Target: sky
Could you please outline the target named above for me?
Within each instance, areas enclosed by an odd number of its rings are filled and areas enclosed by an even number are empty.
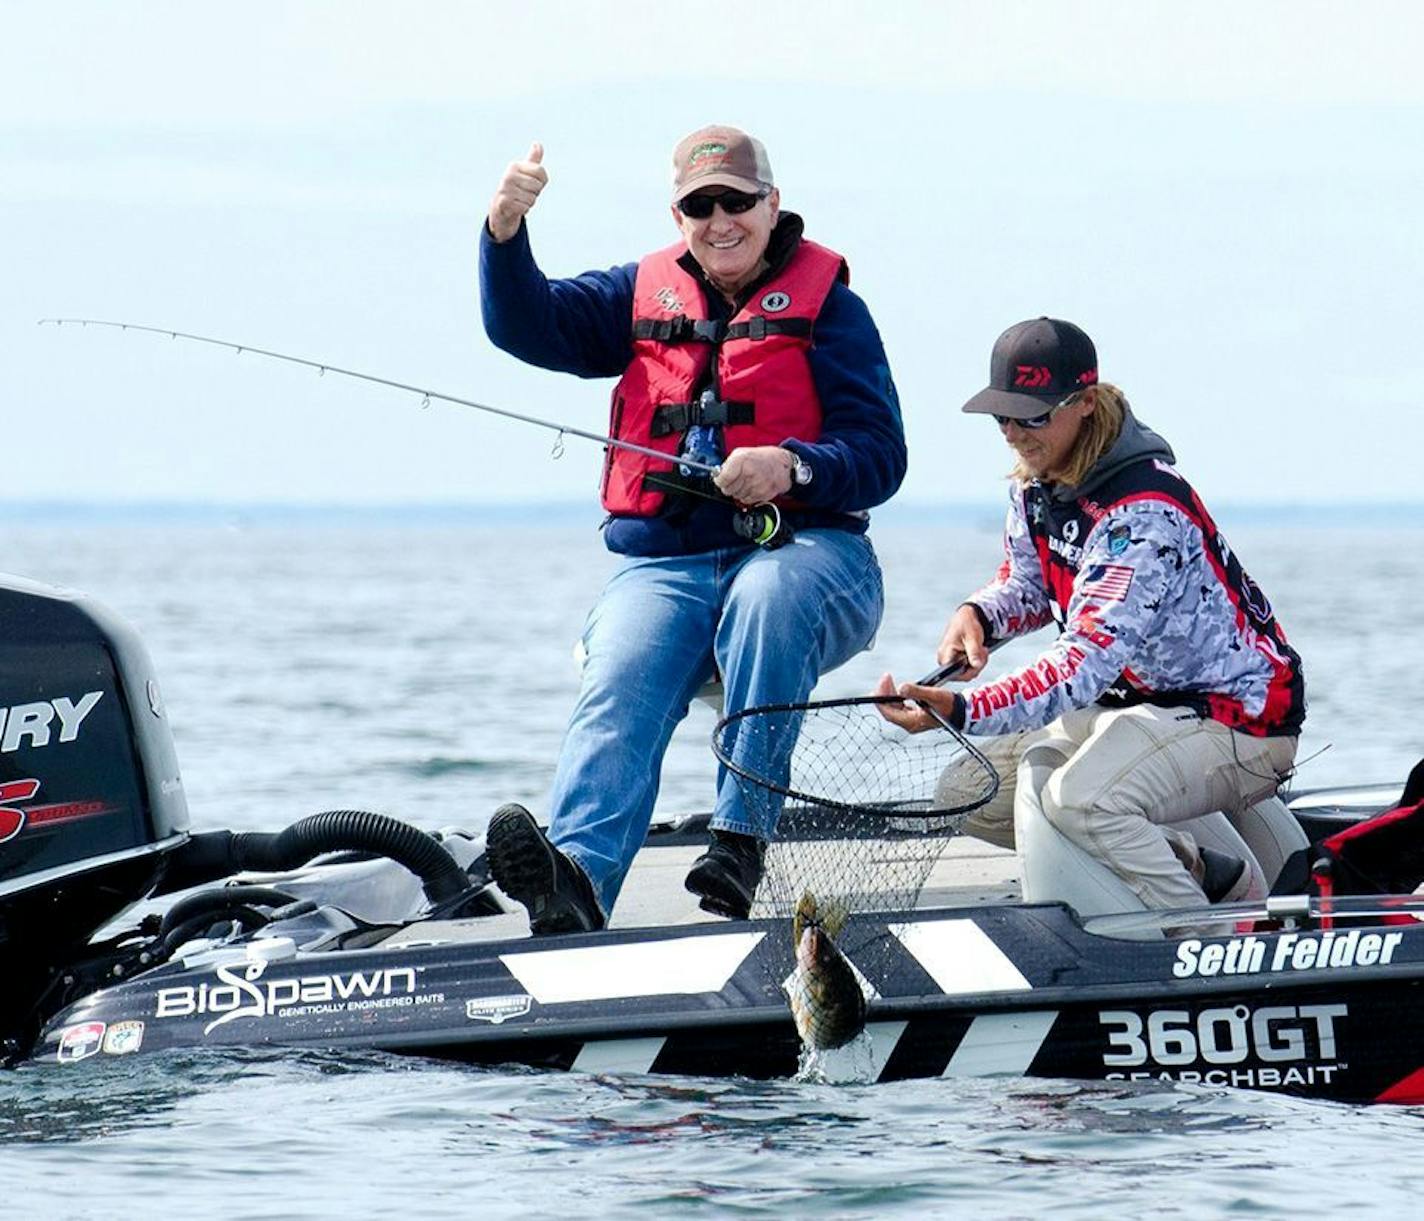
[[[785,206],[805,217],[808,235],[844,253],[886,345],[901,397],[912,465],[900,498],[910,504],[995,503],[1009,462],[993,423],[957,410],[985,382],[992,340],[1012,322],[1046,313],[1078,322],[1096,339],[1104,378],[1124,387],[1140,417],[1167,437],[1209,503],[1304,504],[1416,501],[1424,430],[1419,371],[1424,295],[1424,6],[1409,2],[1066,0],[658,6],[528,0],[521,4],[252,0],[245,4],[0,0],[0,402],[9,457],[0,505],[63,501],[422,504],[595,500],[600,448],[571,438],[556,460],[551,433],[341,378],[151,336],[35,325],[56,316],[115,319],[223,337],[602,431],[610,387],[525,367],[492,347],[479,324],[476,253],[478,226],[505,165],[540,140],[551,182],[529,222],[535,253],[550,276],[627,262],[676,238],[667,205],[671,146],[705,122],[734,122],[766,142]]]

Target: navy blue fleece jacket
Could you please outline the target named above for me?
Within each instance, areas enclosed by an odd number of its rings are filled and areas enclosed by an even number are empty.
[[[794,527],[829,526],[861,532],[867,527],[864,511],[887,500],[899,487],[906,469],[907,458],[897,396],[880,337],[863,301],[842,283],[835,284],[816,320],[808,360],[823,414],[822,435],[814,444],[790,438],[787,445],[812,467],[814,479],[795,496],[808,507],[791,518]],[[548,280],[535,263],[525,225],[515,237],[497,244],[483,227],[480,257],[481,305],[486,332],[497,346],[529,364],[586,378],[620,377],[632,358],[632,317],[636,263],[562,279]],[[610,550],[631,555],[691,554],[719,547],[747,545],[731,531],[732,507],[722,502],[670,497],[671,509],[654,518],[612,517],[604,535]],[[782,264],[801,237],[802,221],[794,214],[782,213],[767,254],[774,268]],[[732,312],[719,293],[704,285],[709,310]],[[689,255],[685,263],[697,278],[704,279]],[[744,290],[744,299],[757,289],[755,283]]]

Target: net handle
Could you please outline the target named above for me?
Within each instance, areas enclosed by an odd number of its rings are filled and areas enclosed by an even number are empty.
[[[919,680],[917,685],[937,687],[955,678],[969,668],[968,656],[962,656],[956,659],[939,666]],[[921,709],[934,719],[944,729],[956,735],[971,752],[978,754],[938,710],[926,704],[920,704]],[[985,654],[991,654],[1003,644],[1003,640],[990,642],[985,645]]]

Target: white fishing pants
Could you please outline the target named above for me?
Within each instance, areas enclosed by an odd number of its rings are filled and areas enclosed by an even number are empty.
[[[1235,817],[1273,792],[1295,758],[1296,738],[1261,738],[1235,732],[1188,709],[1141,705],[1123,709],[1088,708],[1069,713],[1042,730],[975,741],[1001,774],[1001,789],[994,801],[970,817],[964,831],[1005,847],[1015,846],[1014,815],[1019,761],[1031,747],[1036,757],[1053,760],[1036,801],[1021,804],[1020,816],[1042,817],[1071,842],[1111,869],[1146,907],[1157,909],[1202,905],[1206,898],[1189,869],[1197,862],[1196,841],[1174,826],[1218,810]],[[1223,846],[1217,836],[1200,836],[1213,846]],[[1254,873],[1261,870],[1245,851]]]

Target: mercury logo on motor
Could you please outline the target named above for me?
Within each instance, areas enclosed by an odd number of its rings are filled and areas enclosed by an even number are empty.
[[[76,702],[66,697],[0,707],[0,753],[11,753],[20,749],[26,739],[32,748],[48,747],[52,738],[52,723],[59,718],[57,742],[66,743],[77,740],[81,724],[102,698],[103,691],[89,691]]]

